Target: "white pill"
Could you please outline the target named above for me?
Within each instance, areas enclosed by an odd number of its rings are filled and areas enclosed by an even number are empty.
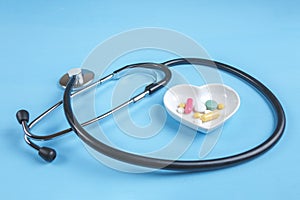
[[[206,111],[206,107],[204,103],[200,102],[196,102],[195,107],[194,105],[194,110],[195,112],[199,112],[202,113]]]
[[[182,107],[178,107],[177,110],[178,113],[183,114],[184,112],[184,108]]]

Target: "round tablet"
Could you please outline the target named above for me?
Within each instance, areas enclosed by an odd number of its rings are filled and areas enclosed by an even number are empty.
[[[217,109],[220,110],[224,109],[225,105],[224,107],[224,104],[218,104]]]
[[[219,104],[215,101],[213,100],[210,100],[206,101],[205,105],[207,109],[212,111],[216,109],[218,105]]]
[[[179,108],[178,106],[177,111],[179,114],[183,114],[184,112],[184,108],[180,107]]]

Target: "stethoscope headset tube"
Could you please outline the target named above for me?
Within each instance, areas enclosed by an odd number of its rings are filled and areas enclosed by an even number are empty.
[[[127,74],[132,69],[141,68],[154,70],[162,72],[164,76],[158,81],[153,82],[145,87],[144,91],[128,100],[122,104],[103,114],[90,120],[83,123],[79,126],[86,126],[96,122],[110,115],[120,109],[130,104],[141,100],[146,96],[151,94],[163,87],[170,81],[171,77],[171,71],[162,64],[156,63],[140,63],[136,64],[128,65],[115,71],[114,72],[83,88],[73,93],[69,92],[69,99],[100,84],[102,84],[110,80],[118,79]],[[47,110],[35,119],[28,125],[29,119],[29,115],[28,111],[24,110],[19,110],[16,115],[17,120],[22,126],[24,133],[24,139],[26,143],[34,149],[38,151],[38,153],[45,161],[52,162],[56,157],[56,152],[54,149],[47,147],[42,147],[34,143],[31,139],[46,141],[63,135],[72,131],[72,127],[52,134],[44,135],[36,135],[31,132],[31,128],[40,121],[46,116],[63,104],[63,101],[61,100]],[[72,78],[77,76],[72,76],[69,80],[70,83]],[[75,78],[72,82],[74,86]]]
[[[257,90],[262,95],[266,98],[273,108],[275,115],[276,126],[272,134],[265,141],[253,148],[244,152],[234,155],[220,158],[204,160],[173,160],[153,158],[127,152],[114,148],[103,143],[92,136],[80,125],[74,114],[71,104],[71,92],[76,79],[75,75],[72,77],[66,87],[63,98],[63,104],[65,115],[73,131],[88,145],[95,150],[107,156],[118,160],[124,162],[149,168],[184,171],[205,171],[219,169],[236,165],[250,160],[262,154],[274,146],[280,139],[284,131],[286,120],[283,109],[279,101],[271,91],[258,80],[246,73],[231,66],[222,63],[204,59],[196,58],[182,58],[172,60],[162,63],[164,66],[171,67],[179,65],[193,64],[194,65],[201,65],[209,67],[216,67],[220,70],[224,71],[243,80]],[[154,87],[160,87],[159,85]]]

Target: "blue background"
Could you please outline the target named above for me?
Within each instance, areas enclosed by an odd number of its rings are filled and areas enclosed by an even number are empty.
[[[2,87],[1,96],[0,147],[1,163],[0,172],[1,190],[0,199],[90,199],[94,198],[113,199],[224,199],[300,199],[299,146],[299,107],[300,87],[298,81],[300,71],[298,62],[300,41],[300,1],[174,1],[84,1],[80,2],[68,1],[0,1],[0,64],[3,74],[0,79]],[[206,49],[212,58],[241,68],[260,80],[270,88],[283,104],[287,117],[286,133],[277,146],[266,154],[246,164],[218,171],[199,173],[176,174],[165,173],[129,174],[113,170],[99,163],[89,155],[78,139],[71,135],[49,143],[60,152],[58,159],[50,164],[46,164],[23,142],[21,128],[15,120],[15,114],[18,109],[27,108],[32,116],[36,116],[55,101],[61,98],[61,91],[56,84],[58,78],[71,67],[79,66],[94,47],[112,35],[135,28],[157,27],[175,30],[192,38]],[[261,122],[244,133],[235,134],[247,134],[243,137],[224,137],[225,143],[220,142],[220,148],[216,147],[215,155],[222,155],[222,149],[230,148],[228,153],[237,152],[250,147],[265,138],[271,130],[272,122],[269,114],[264,115],[259,111],[268,109],[253,102],[242,106],[235,119],[240,121]],[[235,85],[241,93],[242,100],[250,101],[254,98],[252,93],[243,93],[243,86]],[[58,129],[52,122],[43,125],[35,131],[52,131]],[[56,121],[63,122],[58,127],[65,123],[60,110],[53,116]],[[243,130],[243,124],[233,124],[233,119],[229,125],[234,125],[236,130]],[[247,110],[257,110],[257,116],[247,115]],[[161,56],[151,61],[164,61],[170,58]],[[233,149],[231,141],[239,144],[238,149]],[[258,130],[263,130],[261,138],[256,136]],[[234,80],[225,77],[229,84],[234,84]]]

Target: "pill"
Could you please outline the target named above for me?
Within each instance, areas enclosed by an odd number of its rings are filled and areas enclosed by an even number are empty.
[[[215,111],[205,114],[202,115],[200,119],[204,122],[206,122],[216,119],[220,116],[220,114],[218,110],[215,110]]]
[[[179,114],[183,114],[184,112],[184,108],[180,107],[179,108],[178,106],[177,111]]]
[[[220,110],[224,109],[225,105],[224,107],[224,104],[218,104],[217,109]]]
[[[180,103],[178,106],[178,107],[185,108],[185,103]]]
[[[194,107],[194,111],[196,112],[200,112],[201,113],[205,112],[206,108],[205,104],[204,104],[201,102],[196,102],[195,106]]]
[[[193,115],[194,118],[199,118],[203,115],[201,113],[197,112],[196,111]]]
[[[192,98],[188,98],[185,105],[184,112],[186,114],[188,114],[192,112],[193,108],[193,99]]]
[[[207,109],[212,111],[216,109],[218,105],[216,101],[212,100],[208,100],[208,102],[207,100],[205,104]]]

